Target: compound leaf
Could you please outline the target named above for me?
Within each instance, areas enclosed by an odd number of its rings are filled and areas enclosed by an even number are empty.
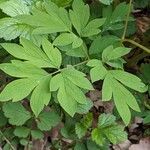
[[[50,85],[50,89],[51,91],[55,91],[58,90],[58,92],[57,97],[60,104],[65,111],[72,116],[76,113],[77,109],[77,107],[78,103],[82,104],[86,104],[86,100],[87,101],[85,96],[83,92],[77,87],[75,83],[71,81],[67,78],[67,74],[64,74],[63,69],[62,73],[55,76],[51,79]],[[70,69],[65,69],[68,70]]]

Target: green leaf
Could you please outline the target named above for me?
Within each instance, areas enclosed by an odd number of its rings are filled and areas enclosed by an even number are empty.
[[[1,0],[0,3],[0,4],[7,1],[8,0]]]
[[[101,61],[96,59],[94,59],[90,60],[87,64],[89,66],[93,68],[90,70],[90,74],[92,82],[93,82],[104,79],[107,73],[107,71],[105,67],[103,65]]]
[[[123,3],[120,3],[115,9],[112,14],[110,21],[113,22],[115,22],[124,21],[122,20],[126,19],[126,15],[128,11],[128,6],[129,8],[128,3],[127,5],[124,1]]]
[[[104,37],[99,36],[94,40],[90,47],[89,52],[91,54],[93,54],[102,53],[105,48],[111,45],[113,45],[119,41],[120,39],[118,37],[109,35],[107,36],[102,36]]]
[[[112,97],[113,94],[113,100],[114,98],[115,105],[121,117],[126,125],[129,124],[131,117],[131,113],[129,109],[129,107],[136,111],[140,111],[140,109],[136,100],[132,93],[127,89],[120,83],[121,81],[119,80],[120,82],[117,81],[117,78],[116,79],[114,78],[118,71],[124,72],[125,71],[118,70],[112,70],[108,72],[104,80],[103,86],[102,89],[102,100],[105,101],[110,100]],[[133,81],[135,84],[134,80],[133,78]],[[118,91],[117,89],[119,89],[119,93]],[[120,77],[121,75],[120,73],[120,76],[117,77]],[[139,86],[141,85],[136,85]],[[114,72],[116,71],[116,73]],[[130,82],[132,82],[131,80]]]
[[[30,129],[26,127],[22,127],[24,126],[20,127],[16,127],[14,131],[14,135],[21,138],[25,138],[29,135],[30,131]]]
[[[51,128],[55,126],[60,122],[60,118],[56,112],[44,112],[40,114],[37,121],[37,125],[40,130],[45,131],[51,130]]]
[[[116,47],[118,48],[113,49],[113,46],[110,46],[105,49],[104,50],[102,54],[102,58],[104,62],[107,62],[108,61],[117,59],[129,53],[131,50],[130,48],[120,47]]]
[[[49,89],[49,84],[51,77],[52,76],[50,76],[43,78],[39,83],[39,84],[34,90],[32,93],[30,103],[31,108],[35,115],[37,117],[43,109],[46,104],[47,106],[51,98],[51,93]]]
[[[150,1],[148,0],[143,1],[139,0],[135,0],[135,4],[134,4],[136,8],[145,8],[147,6],[148,8],[149,4]]]
[[[45,67],[45,66],[47,67],[51,65],[51,63],[49,59],[47,58],[46,54],[43,53],[42,50],[32,43],[32,42],[22,38],[21,41],[22,45],[23,43],[24,48],[22,47],[21,49],[20,47],[13,44],[9,43],[2,44],[2,47],[9,53],[15,57],[20,59],[27,60],[28,60],[33,64],[39,67]],[[19,56],[20,52],[18,53],[19,49],[22,53]],[[15,50],[16,48],[16,52]]]
[[[84,73],[77,70],[70,66],[69,67],[63,70],[62,72],[63,76],[64,76],[72,82],[79,87],[84,88],[82,89],[93,90],[93,88],[91,84],[87,78],[85,78],[86,75]]]
[[[124,98],[126,102],[133,110],[140,111],[140,109],[137,102],[135,98],[131,93],[132,92],[130,92],[123,86],[118,82],[114,83],[119,85],[118,86],[120,89],[120,93],[121,91],[123,95],[124,93],[124,97],[126,94],[126,97]]]
[[[51,62],[53,65],[54,66],[57,68],[59,68],[61,65],[62,59],[60,51],[56,48],[54,48],[52,44],[46,39],[44,39],[42,43],[42,46],[44,51],[48,57],[51,61]]]
[[[146,117],[144,118],[143,123],[146,124],[150,124],[150,112],[148,112]]]
[[[2,127],[6,125],[7,123],[7,119],[4,115],[4,114],[0,109],[0,121],[1,119],[0,123],[0,127]]]
[[[9,53],[15,57],[20,59],[27,60],[32,64],[39,67],[45,67],[56,68],[60,67],[61,63],[61,54],[57,48],[53,48],[53,47],[50,42],[49,42],[45,39],[43,42],[43,47],[44,51],[37,46],[35,44],[28,40],[22,37],[20,41],[23,46],[22,48],[21,46],[14,44],[10,43],[6,43],[2,44],[2,47]]]
[[[76,57],[87,57],[87,48],[84,43],[79,47],[77,48],[72,48],[72,45],[62,46],[64,47],[60,47],[59,46],[60,50],[64,51],[66,55]]]
[[[24,48],[21,46],[17,44],[11,43],[4,43],[0,45],[9,53],[13,56],[20,59],[28,59],[28,57]]]
[[[96,128],[92,130],[91,136],[93,141],[98,145],[102,146],[105,141],[105,138],[101,131],[97,128]],[[101,133],[101,134],[100,135],[100,133]]]
[[[7,74],[13,77],[24,78],[34,78],[36,79],[44,77],[42,76],[46,76],[49,74],[46,71],[33,65],[28,62],[24,62],[17,60],[12,60],[11,62],[13,63],[4,63],[0,64],[0,69],[6,73]]]
[[[145,92],[147,91],[147,87],[141,80],[141,79],[134,75],[124,71],[118,70],[115,70],[111,71],[111,73],[113,76],[115,78],[123,84],[128,87],[135,90],[136,91],[141,92]]]
[[[28,140],[26,139],[22,139],[19,141],[21,145],[25,146],[28,145]]]
[[[8,0],[10,1],[2,2],[0,5],[0,10],[1,8],[3,12],[9,16],[14,17],[18,15],[27,14],[29,14],[29,8],[23,0]]]
[[[120,142],[122,142],[126,140],[127,138],[127,134],[124,130],[124,127],[123,127],[119,125],[113,125],[112,127],[105,129],[104,133],[105,131],[105,135],[109,140],[110,141],[112,142],[110,143],[116,144]]]
[[[104,24],[105,20],[105,18],[97,19],[99,18],[95,19],[89,22],[84,29],[83,28],[81,35],[82,33],[82,37],[89,37],[95,35],[96,35],[102,31],[98,28],[100,27]]]
[[[113,31],[114,29],[115,33],[118,32],[117,30],[123,31],[122,30],[124,27],[124,22],[126,18],[126,16],[128,12],[129,4],[127,4],[124,2],[122,3],[121,3],[116,6],[114,11],[112,11],[112,7],[111,6],[109,7],[103,7],[104,17],[107,17],[106,21],[103,27],[103,29],[104,31],[111,30]],[[129,21],[131,21],[134,19],[130,17],[129,16]]]
[[[25,60],[28,60],[33,64],[39,67],[49,67],[56,68],[56,66],[54,66],[52,60],[50,60],[46,53],[43,52],[40,48],[30,41],[24,38],[22,38],[21,37],[20,42],[23,46],[25,52],[24,52],[27,57]],[[21,57],[20,57],[20,59],[25,59]]]
[[[31,79],[20,79],[13,81],[7,85],[4,89],[0,94],[0,101],[7,101],[12,100],[14,102],[22,100],[29,95],[34,88],[37,84],[37,82],[35,80]]]
[[[75,130],[78,137],[80,140],[84,135],[85,137],[85,135],[87,131],[86,127],[85,127],[80,123],[76,123]]]
[[[111,45],[107,47],[103,50],[102,55],[102,61],[105,62],[109,61],[109,59],[110,57],[106,55],[109,55],[113,50],[113,45]],[[107,57],[108,57],[108,58],[107,59]]]
[[[113,86],[112,88],[111,84],[112,86],[111,77],[109,74],[107,74],[104,80],[102,87],[102,100],[105,101],[109,101],[112,97],[113,91],[112,90]]]
[[[75,148],[74,146],[74,150],[87,150],[85,145],[82,143],[78,143],[80,142],[76,143]]]
[[[79,139],[83,137],[83,135],[84,137],[86,133],[88,128],[92,125],[92,121],[93,117],[92,113],[88,113],[86,116],[85,115],[83,119],[81,119],[80,123],[76,123],[75,128],[76,134],[77,134]]]
[[[137,107],[139,112],[139,108],[137,103],[135,99],[134,100],[132,96],[131,98],[131,94],[129,95],[125,95],[129,93],[129,91],[122,86],[118,81],[114,80],[112,80],[113,86],[113,100],[114,98],[115,105],[119,113],[125,124],[126,125],[128,125],[131,119],[131,113],[128,106],[127,102],[131,100],[132,100],[131,103],[134,102],[135,105],[136,103],[135,107],[136,105],[136,109],[137,109]],[[119,89],[119,93],[118,91],[117,89]]]
[[[110,5],[113,1],[114,0],[99,0],[100,2],[106,5]]]
[[[70,95],[68,91],[66,89],[67,85],[66,87],[63,76],[60,74],[59,74],[55,76],[51,79],[50,85],[50,89],[51,91],[55,91],[58,90],[57,97],[58,101],[61,106],[66,112],[72,116],[75,114],[77,107],[77,103],[74,98],[70,97],[73,95]]]
[[[124,63],[125,63],[127,62],[123,59],[121,58],[117,58],[119,59],[108,61],[110,62],[105,62],[110,66],[118,69],[122,69],[123,71]]]
[[[142,64],[141,66],[141,70],[142,76],[141,74],[143,82],[147,84],[148,84],[148,92],[150,96],[150,64]]]
[[[51,91],[55,91],[58,90],[57,97],[58,100],[61,106],[66,112],[72,116],[76,113],[77,109],[77,105],[78,103],[82,104],[86,104],[86,98],[84,94],[76,85],[77,84],[73,82],[69,79],[67,77],[68,74],[67,73],[65,70],[70,70],[69,68],[62,70],[62,73],[55,76],[51,79],[50,85],[50,89]],[[71,100],[71,104],[70,102]]]
[[[79,47],[83,44],[83,40],[79,37],[78,36],[74,36],[74,40],[72,44],[72,48],[74,49]]]
[[[62,7],[67,6],[68,6],[72,0],[53,0],[51,1],[55,3],[59,6],[64,6]]]
[[[144,77],[146,81],[145,82],[150,84],[150,64],[142,64],[141,66],[141,70],[142,74]]]
[[[58,7],[53,3],[49,1],[47,1],[44,6],[45,6],[45,8],[51,19],[55,24],[55,22],[58,23],[59,26],[62,27],[67,31],[69,31],[71,28],[71,24],[67,10],[61,7]]]
[[[32,92],[31,98],[30,102],[31,108],[35,115],[38,116],[40,112],[41,112],[45,105],[48,105],[49,101],[51,97],[51,94],[49,90],[49,84],[51,76],[48,73],[41,69],[33,65],[29,64],[29,62],[22,62],[17,60],[13,60],[12,63],[8,63],[2,64],[0,65],[0,69],[12,76],[23,78],[13,81],[7,85],[1,93],[0,96],[0,101],[4,101],[13,100],[14,102],[17,101],[24,99],[26,97]],[[15,92],[18,91],[20,92]]]
[[[109,148],[108,144],[106,144],[101,147],[96,144],[96,143],[91,140],[87,140],[86,144],[87,142],[86,146],[87,144],[87,149],[90,150],[92,149],[97,150],[108,150]]]
[[[29,112],[23,107],[21,103],[17,102],[19,103],[14,103],[10,102],[8,103],[4,103],[3,106],[4,115],[8,118],[9,118],[9,123],[13,125],[21,126],[22,125],[28,120],[32,117],[31,116],[30,112]]]
[[[86,104],[78,104],[77,111],[77,113],[81,114],[85,114],[89,112],[89,110],[93,107],[93,103],[89,98],[86,102]]]
[[[44,135],[40,130],[31,130],[31,132],[32,138],[37,139],[43,139]]]
[[[33,34],[49,34],[53,33],[60,32],[70,31],[71,29],[71,22],[70,22],[67,10],[61,7],[59,8],[57,5],[50,1],[45,1],[42,6],[46,11],[46,12],[38,10],[39,9],[34,9],[34,11],[33,15],[24,15],[17,17],[19,21],[20,21],[29,25],[32,26],[36,27],[33,32]]]
[[[127,134],[124,130],[124,127],[120,126],[121,125],[116,124],[115,120],[116,120],[115,116],[114,116],[110,114],[103,114],[99,116],[98,124],[98,128],[95,128],[92,132],[92,140],[96,142],[100,146],[104,144],[106,140],[107,139],[114,144],[116,144],[120,142],[122,142],[127,139]]]
[[[79,35],[81,35],[81,32],[84,27],[85,27],[88,22],[90,15],[90,13],[89,6],[84,4],[85,3],[81,0],[74,0],[72,5],[73,11],[71,9],[69,12],[70,18],[72,23]]]
[[[103,128],[108,127],[115,123],[116,119],[117,118],[113,115],[109,114],[107,114],[104,113],[100,115],[98,121],[98,127]]]
[[[60,34],[54,41],[53,44],[57,46],[65,46],[70,44],[73,43],[74,39],[74,34],[70,33],[64,33]]]
[[[20,22],[18,19],[14,18],[7,17],[5,18],[0,19],[0,38],[4,38],[6,40],[11,40],[16,38],[20,36],[23,37],[30,38],[31,40],[32,35],[31,37],[31,33],[33,29],[34,28],[30,26],[25,23]]]
[[[65,46],[71,44],[72,44],[72,48],[74,49],[80,47],[83,43],[82,39],[75,35],[76,34],[70,33],[63,33],[61,34],[55,39],[53,44],[57,46]]]

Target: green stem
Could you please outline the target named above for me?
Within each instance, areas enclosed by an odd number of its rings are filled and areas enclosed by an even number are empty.
[[[16,149],[11,143],[4,135],[0,130],[0,133],[4,139],[10,146],[12,150],[16,150]]]
[[[84,64],[88,62],[90,60],[85,60],[87,61],[84,61],[75,65],[72,66],[75,67],[76,67]],[[66,69],[68,68],[65,68],[61,69],[60,69],[50,74],[51,75],[57,74],[58,73],[64,70],[65,69]]]
[[[150,49],[146,48],[146,47],[132,40],[128,39],[124,39],[123,42],[128,42],[140,48],[144,51],[148,53],[150,53]]]
[[[75,67],[76,67],[84,64],[88,62],[90,60],[85,60],[87,61],[84,61],[75,65],[72,66]]]
[[[124,30],[122,37],[122,42],[124,40],[126,35],[127,29],[129,18],[131,11],[132,0],[130,0],[129,5],[128,13],[126,18]]]

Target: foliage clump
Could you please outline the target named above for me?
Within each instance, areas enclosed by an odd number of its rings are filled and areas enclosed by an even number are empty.
[[[140,113],[143,108],[140,108],[141,103],[137,95],[147,92],[149,88],[148,74],[147,71],[149,67],[146,65],[142,66],[142,75],[138,76],[128,71],[126,67],[127,61],[126,56],[132,52],[132,48],[123,44],[129,42],[142,48],[149,54],[149,49],[127,38],[134,34],[135,29],[135,19],[130,14],[131,7],[132,3],[128,4],[123,2],[113,8],[113,0],[99,0],[98,5],[102,11],[96,12],[92,7],[81,0],[74,0],[72,3],[71,0],[54,1],[48,0],[12,0],[0,2],[0,7],[4,16],[0,20],[0,36],[2,40],[1,46],[2,56],[0,67],[3,78],[7,78],[9,82],[3,82],[3,87],[0,94],[0,100],[1,104],[0,111],[0,127],[2,127],[0,140],[3,146],[14,149],[19,146],[32,147],[32,139],[44,139],[45,135],[45,131],[51,131],[55,127],[59,131],[59,135],[56,140],[52,141],[50,148],[54,148],[58,149],[63,147],[62,143],[63,139],[69,139],[73,142],[69,145],[75,149],[90,149],[90,147],[95,147],[95,149],[108,149],[109,143],[116,144],[127,139],[127,134],[124,130],[124,127],[129,125],[131,121],[133,110]],[[114,105],[114,114],[99,112],[97,117],[93,110],[94,102],[88,97],[88,93],[96,89],[102,89],[99,93],[102,97],[103,104],[107,101],[113,101]],[[10,125],[12,130],[5,128],[6,124]],[[118,120],[122,121],[119,125]],[[61,130],[59,126],[62,126]]]

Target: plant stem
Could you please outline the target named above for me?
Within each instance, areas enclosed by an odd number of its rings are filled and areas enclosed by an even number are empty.
[[[124,40],[126,35],[128,23],[131,10],[132,0],[130,0],[129,5],[128,12],[125,23],[124,31],[122,37],[122,42]]]
[[[123,42],[128,42],[140,48],[144,51],[148,53],[150,53],[150,49],[146,48],[146,47],[132,40],[128,39],[124,39]]]
[[[11,143],[4,135],[0,130],[0,133],[4,139],[10,146],[12,150],[16,150],[16,149]]]
[[[72,66],[75,67],[76,67],[84,64],[88,62],[90,60],[86,60],[86,61],[81,62],[75,65]]]
[[[86,61],[81,62],[75,65],[72,66],[75,67],[76,67],[84,64],[88,62],[90,60],[86,60]],[[65,69],[68,69],[66,68],[62,68],[64,69],[60,69],[50,74],[51,75],[53,75],[62,71]]]

